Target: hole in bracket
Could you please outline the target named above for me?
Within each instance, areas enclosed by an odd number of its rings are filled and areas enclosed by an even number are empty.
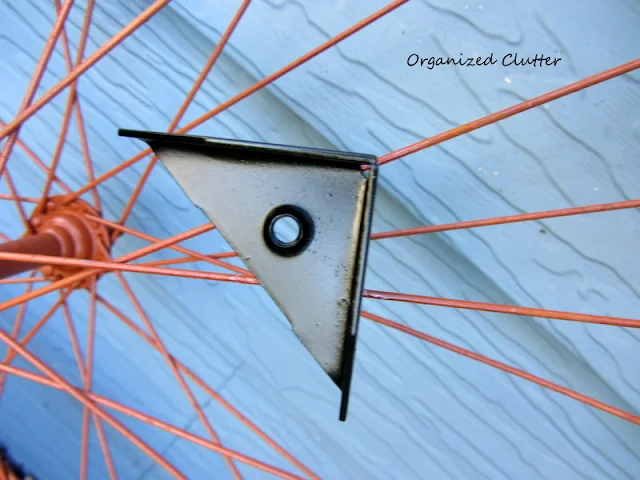
[[[273,252],[282,256],[292,256],[297,255],[306,249],[313,237],[314,231],[314,225],[312,220],[308,213],[303,209],[297,206],[291,205],[280,205],[272,210],[266,217],[263,230],[264,240],[267,245]]]
[[[301,228],[296,218],[287,214],[280,215],[273,220],[272,229],[275,241],[279,243],[283,246],[291,246],[297,242],[301,234]]]

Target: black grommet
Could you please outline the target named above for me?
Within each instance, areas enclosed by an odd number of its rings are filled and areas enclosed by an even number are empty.
[[[269,212],[265,219],[263,230],[263,236],[265,242],[271,251],[282,256],[294,256],[304,251],[311,241],[314,233],[314,224],[309,214],[303,209],[294,205],[280,205]],[[277,221],[285,217],[292,218],[297,223],[298,229],[298,234],[296,238],[289,242],[285,242],[278,238],[274,230],[275,225]]]

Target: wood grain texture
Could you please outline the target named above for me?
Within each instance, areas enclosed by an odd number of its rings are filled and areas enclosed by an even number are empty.
[[[163,277],[126,276],[170,350],[322,478],[633,479],[640,476],[639,428],[530,384],[373,324],[363,322],[349,422],[337,423],[338,393],[290,331],[290,326],[260,288]],[[414,1],[197,129],[200,134],[381,154],[638,56],[640,11],[634,3],[617,0],[513,2]],[[637,72],[383,167],[374,228],[378,231],[634,198],[638,198],[640,78]],[[622,316],[639,317],[639,212],[624,211],[376,242],[372,245],[367,288]],[[116,137],[117,127],[164,130],[239,3],[219,0],[177,0],[80,80],[79,89],[96,168],[101,174],[139,151],[140,143]],[[368,301],[366,309],[524,369],[634,413],[640,403],[639,334],[625,329]],[[187,122],[382,6],[386,2],[255,0],[187,116]],[[75,478],[78,474],[82,409],[64,394],[11,377],[0,405],[0,440],[9,446],[14,457],[45,478]],[[162,360],[104,310],[99,309],[95,390],[201,435],[207,435]],[[54,16],[49,2],[0,0],[0,120],[7,122],[16,111]],[[162,239],[206,221],[163,169],[156,168],[127,225]],[[460,53],[543,53],[564,58],[556,68],[516,69],[503,67],[418,69],[405,65],[408,54],[456,56]],[[118,416],[192,478],[231,478],[218,455]],[[226,445],[287,469],[291,467],[196,388],[195,392]],[[34,340],[31,349],[71,380],[80,382],[61,314]],[[47,162],[53,150],[65,100],[64,94],[24,126],[21,138]],[[87,51],[92,51],[147,5],[147,1],[98,2]],[[163,478],[164,473],[125,439],[106,429],[121,478]],[[101,186],[107,219],[117,218],[146,161]],[[17,148],[9,165],[22,195],[37,195],[44,178]],[[60,175],[74,189],[86,181],[75,127],[64,153]],[[114,277],[101,279],[99,291],[134,319],[136,314]],[[184,243],[204,253],[229,249],[215,232]],[[21,232],[11,204],[1,200],[0,231],[14,237]],[[80,337],[86,337],[87,297],[74,294],[72,309]],[[25,332],[57,298],[51,295],[29,303]],[[90,463],[91,478],[105,478],[106,470],[94,435]],[[67,29],[74,45],[82,25],[83,1],[71,14]],[[44,82],[49,87],[65,73],[59,48]],[[125,235],[114,248],[119,255],[146,243]],[[15,296],[23,286],[0,287],[0,301]],[[15,309],[0,314],[3,329],[11,330]],[[248,479],[267,476],[253,469],[240,467]],[[150,258],[170,258],[164,251]]]

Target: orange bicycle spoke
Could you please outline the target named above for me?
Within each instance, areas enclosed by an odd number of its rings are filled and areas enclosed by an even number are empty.
[[[124,255],[115,261],[126,262],[158,251],[199,235],[215,229],[214,225],[210,223],[207,223],[168,238],[164,240],[154,242],[153,244],[142,248],[128,254]]]
[[[379,165],[383,165],[419,151],[439,144],[510,117],[587,88],[640,68],[640,58],[634,60],[583,79],[526,101],[520,103],[470,122],[442,133],[388,153],[379,158]]]
[[[29,283],[35,283],[44,282],[48,280],[43,277],[31,277],[23,278],[9,278],[0,280],[0,285],[16,284]],[[34,273],[32,271],[32,276]]]
[[[256,435],[275,451],[295,466],[306,475],[315,480],[319,480],[319,477],[277,443],[213,389],[190,369],[180,361],[174,357],[170,355],[170,357],[180,371],[181,371],[197,385],[201,388]],[[139,327],[117,308],[112,304],[102,297],[98,296],[98,302],[100,303],[124,324],[152,347],[158,351],[158,347],[153,338]]]
[[[145,262],[144,265],[149,266],[163,266],[179,264],[196,262],[200,261],[200,258],[193,257],[192,256],[179,258],[160,260],[148,262]],[[236,252],[223,252],[221,253],[209,254],[203,256],[210,258],[220,259],[225,258],[232,258],[238,256]]]
[[[95,177],[94,171],[87,138],[84,118],[80,104],[79,95],[76,90],[73,106],[77,129],[78,133],[88,181],[92,181]],[[76,56],[74,64],[71,63],[71,57],[67,46],[65,54],[65,61],[69,74],[72,70],[75,63],[76,66],[81,63],[83,58],[94,9],[95,0],[88,0],[85,10],[84,22],[82,28]],[[92,191],[92,195],[95,207],[98,211],[102,211],[100,198],[96,187]],[[67,41],[64,29],[62,35],[62,41],[65,45]],[[72,84],[72,88],[76,88],[77,80]],[[57,4],[60,0],[55,0]]]
[[[258,285],[259,283],[254,277],[242,275],[236,275],[178,269],[151,267],[140,265],[123,264],[112,262],[101,262],[66,259],[57,257],[47,256],[15,254],[0,252],[0,258],[10,260],[24,261],[33,263],[46,262],[50,264],[77,266],[83,267],[88,266],[94,267],[49,284],[49,285],[0,303],[0,311],[19,305],[24,302],[75,284],[101,272],[114,271],[127,271],[135,273],[141,273],[207,280],[246,284],[247,285]]]
[[[153,151],[149,148],[147,148],[119,165],[104,173],[69,195],[66,199],[67,204],[85,193],[130,167],[147,156]]]
[[[20,341],[20,344],[24,346],[27,345],[57,311],[64,302],[71,292],[70,290],[62,294],[57,302],[49,308],[49,309],[31,329]],[[17,355],[18,355],[16,351],[9,348],[6,353],[4,358],[2,364],[6,365],[10,364]],[[0,374],[0,394],[3,392],[6,381],[6,377],[4,374]],[[12,330],[12,337],[17,339],[20,330],[14,326],[15,335]],[[22,313],[22,318],[20,324],[21,324],[24,317],[24,313]]]
[[[11,336],[16,339],[21,329],[27,309],[28,303],[26,302],[19,306],[18,311],[15,318],[13,326],[11,330]],[[0,398],[4,390],[4,384],[6,380],[4,375],[0,374]],[[29,294],[33,288],[33,284],[29,284],[25,287],[24,292],[25,294]],[[7,364],[10,352],[10,351],[5,352],[5,357],[2,362],[3,363]],[[32,271],[29,278],[33,278],[36,273]]]
[[[185,99],[173,119],[167,131],[172,132],[177,128],[179,123],[182,119],[188,108],[191,104],[195,96],[201,87],[223,50],[249,5],[252,0],[243,0],[225,31],[221,37],[213,51]]]
[[[26,293],[7,301],[0,303],[0,312],[19,305],[23,303],[61,289],[75,284],[100,272],[100,270],[86,270],[49,284],[36,290]]]
[[[104,460],[110,479],[114,480],[118,478],[109,447],[104,431],[101,420],[93,413],[93,422],[96,428],[96,434],[103,454]],[[98,287],[96,278],[93,278],[90,291],[89,318],[94,320],[89,322],[90,327],[87,334],[91,340],[92,348],[95,341],[95,328],[98,303]],[[89,351],[87,348],[87,366],[85,373],[87,376],[87,384],[92,386],[93,355],[91,358],[91,362],[89,362]]]
[[[168,132],[173,133],[182,119],[187,110],[221,53],[246,10],[252,0],[243,0],[243,1],[213,51],[177,112],[169,126]],[[157,162],[157,157],[153,156],[140,178],[118,221],[119,225],[125,223],[147,180],[153,168]]]
[[[40,200],[34,197],[15,196],[6,194],[0,194],[0,199],[4,200],[15,201],[25,202],[32,203],[38,203],[41,201]]]
[[[189,255],[195,258],[232,271],[245,275],[250,275],[249,271],[245,269],[219,261],[215,258],[200,254],[192,250],[176,245],[170,245],[167,248]],[[151,242],[155,245],[160,241],[158,238],[145,234],[141,232],[95,216],[85,215],[90,219],[114,229]],[[209,231],[216,227],[209,223],[197,228],[205,229],[211,227]]]
[[[71,116],[75,107],[78,103],[77,92],[77,80],[71,83],[61,125],[60,131],[45,184],[43,188],[42,199],[47,198],[64,148],[68,134],[71,121]],[[88,28],[92,12],[93,2],[87,5],[76,59],[76,63],[79,63],[84,56],[84,50],[88,33]],[[60,38],[65,62],[67,70],[71,71],[73,67],[69,44],[64,26],[61,31]],[[59,0],[54,0],[54,4],[56,11],[60,11],[60,4]]]
[[[41,159],[22,141],[18,137],[16,143],[35,164],[46,174],[48,175],[49,169]],[[54,176],[54,182],[61,188],[63,192],[67,193],[71,193],[72,191],[69,187],[56,176]],[[6,124],[0,121],[0,127],[4,127]],[[35,203],[39,203],[40,199],[34,199]],[[32,201],[30,200],[24,200],[27,201]]]
[[[176,130],[177,134],[184,134],[195,128],[211,118],[265,87],[292,70],[298,67],[372,23],[404,4],[409,0],[396,0],[339,34],[265,78],[261,80],[207,113],[199,117],[187,125]],[[102,175],[70,195],[67,201],[71,201],[97,185],[107,180],[133,165],[151,153],[152,149],[148,148],[123,163]],[[4,132],[5,128],[0,134],[0,140]]]
[[[15,480],[14,476],[13,475],[9,470],[11,467],[8,463],[4,458],[0,458],[0,480]],[[12,478],[7,477],[11,474]]]
[[[76,100],[74,104],[74,111],[81,149],[83,154],[88,181],[90,182],[95,179],[95,174],[91,157],[84,121],[84,117],[81,110],[79,101],[79,97],[76,93]],[[102,211],[102,208],[100,198],[97,187],[91,189],[94,205],[98,211]]]
[[[430,343],[450,351],[485,364],[536,384],[581,402],[585,404],[621,418],[635,424],[640,424],[640,417],[624,411],[567,388],[498,361],[452,344],[377,315],[366,312],[361,312],[363,317]]]
[[[141,264],[133,264],[121,263],[117,260],[109,262],[67,258],[47,255],[23,254],[0,252],[0,260],[18,261],[28,263],[82,267],[91,269],[66,278],[43,288],[49,291],[54,291],[77,282],[91,275],[102,272],[115,272],[115,271],[190,278],[256,285],[260,283],[253,276],[247,275],[215,273],[173,268],[151,267]],[[0,306],[0,311],[5,310],[3,302]],[[28,298],[26,296],[16,298]]]
[[[96,430],[96,432],[101,449],[102,450],[106,468],[109,475],[110,480],[117,480],[118,477],[115,468],[114,462],[109,449],[108,442],[105,435],[103,426],[100,419],[96,415],[92,413],[94,423]]]
[[[15,119],[6,125],[0,132],[0,141],[8,135],[15,131],[21,124],[36,113],[75,80],[133,33],[172,0],[157,0],[140,14],[136,18],[100,47],[91,55],[76,67],[66,76],[23,111],[17,115]]]
[[[199,227],[171,237],[154,245],[143,248],[117,258],[112,262],[97,262],[84,260],[82,264],[76,263],[78,260],[48,256],[16,254],[10,254],[6,252],[0,252],[0,258],[10,259],[35,263],[41,261],[63,265],[84,266],[95,266],[93,268],[82,271],[28,293],[0,303],[0,311],[16,306],[24,302],[75,284],[103,271],[117,270],[122,271],[133,271],[139,273],[152,273],[183,277],[225,281],[247,284],[258,284],[257,280],[248,276],[223,274],[208,272],[193,272],[188,270],[168,269],[130,265],[114,262],[129,262],[155,251],[185,240],[204,232],[203,227]]]
[[[375,299],[453,308],[524,316],[545,318],[555,320],[561,320],[595,324],[608,325],[631,328],[640,328],[640,320],[624,318],[577,313],[498,304],[425,296],[369,290],[363,293],[364,297]]]
[[[293,480],[304,480],[303,478],[290,473],[235,451],[217,445],[201,437],[174,426],[168,423],[110,399],[94,393],[88,392],[85,396],[95,403],[114,410],[152,426],[194,443],[210,450],[227,455],[239,461],[284,479]],[[61,385],[41,375],[17,367],[0,365],[0,371],[9,374],[22,378],[59,390],[66,390]]]
[[[92,391],[92,385],[95,339],[95,325],[96,319],[95,310],[96,280],[94,276],[91,282],[90,289],[90,298],[87,334],[85,349],[85,366],[83,382],[85,391]],[[90,430],[89,417],[89,410],[84,406],[83,413],[81,445],[82,452],[80,473],[86,478],[88,465],[89,439]]]
[[[176,478],[187,480],[185,476],[177,470],[174,466],[114,417],[98,406],[85,393],[71,385],[45,363],[14,340],[7,334],[0,329],[0,340],[6,343],[10,348],[14,350],[32,365],[37,368],[53,381],[61,389],[65,391],[89,409],[119,432]]]
[[[70,310],[66,301],[63,304],[63,312],[76,362],[83,382],[85,394],[91,391],[91,369],[87,370],[82,355],[79,342]],[[95,414],[91,414],[110,479],[115,480],[117,477],[109,447],[106,439],[101,421]],[[95,280],[91,284],[89,314],[89,323],[87,345],[87,365],[92,356],[93,348],[95,326],[96,304],[96,285]],[[82,451],[80,471],[86,478],[88,450],[88,417],[89,411],[85,406],[83,410],[82,443]]]
[[[272,83],[284,75],[305,63],[354,34],[407,2],[409,0],[397,0],[390,3],[364,19],[337,35],[270,75],[266,77],[247,89],[211,110],[207,113],[178,130],[177,133],[185,133],[200,125],[214,116],[222,112],[261,89]]]
[[[7,161],[16,142],[21,125],[26,119],[18,121],[18,118],[31,106],[34,97],[52,54],[65,22],[75,0],[66,0],[55,21],[50,34],[45,44],[44,48],[31,79],[16,118],[13,122],[14,126],[11,131],[6,143],[0,155],[0,177],[4,171]],[[7,134],[0,134],[0,140],[4,139]]]
[[[177,368],[156,330],[146,314],[139,301],[133,292],[128,283],[120,272],[115,273],[123,289],[146,328],[162,356],[164,357],[170,369],[202,424],[214,443],[221,446],[222,444],[217,433],[216,433],[198,402],[193,393],[186,383],[182,374]],[[231,459],[231,458],[225,455],[224,459],[228,466],[234,478],[238,479],[242,478],[236,466]]]
[[[54,175],[57,169],[62,152],[65,145],[70,123],[73,103],[73,99],[75,95],[75,91],[72,85],[72,90],[69,95],[65,109],[63,113],[63,117],[61,127],[49,170],[43,189],[42,198],[48,198]]]
[[[92,389],[93,377],[94,352],[95,342],[96,317],[97,297],[97,281],[95,277],[91,281],[89,293],[90,294],[87,338],[85,346],[86,350],[86,358],[85,365],[86,383],[85,387],[88,391]]]
[[[27,232],[32,230],[32,229],[23,206],[21,202],[18,200],[19,196],[16,189],[15,185],[8,171],[4,171],[4,178],[10,191],[10,195],[14,198],[14,203],[19,216]]]
[[[83,409],[81,433],[81,449],[79,475],[81,479],[86,479],[87,475],[89,436],[89,411],[86,406]],[[75,334],[75,329],[71,326],[72,322],[67,302],[64,302],[62,306],[65,319],[70,336],[72,346],[78,367],[80,371],[84,386],[84,392],[91,391],[87,386],[87,375],[86,370],[80,362],[81,358],[79,343]]]
[[[604,203],[586,206],[561,209],[499,217],[467,221],[457,222],[446,224],[426,226],[407,229],[376,233],[371,235],[371,240],[376,240],[390,238],[449,231],[463,229],[520,222],[594,213],[640,207],[640,199],[608,203]]]
[[[78,339],[75,327],[67,301],[66,300],[62,302],[63,315],[67,328],[73,352],[81,378],[84,380],[86,373],[85,363],[82,357],[82,353],[80,347],[80,343]]]

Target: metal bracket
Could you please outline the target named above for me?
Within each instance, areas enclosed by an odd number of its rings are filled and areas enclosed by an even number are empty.
[[[376,156],[203,137],[125,130],[119,130],[120,135],[145,140],[192,201],[207,215],[250,270],[258,279],[290,322],[294,331],[308,350],[342,391],[340,419],[345,421],[352,374],[377,175]],[[289,222],[289,236],[284,235],[281,226]]]

